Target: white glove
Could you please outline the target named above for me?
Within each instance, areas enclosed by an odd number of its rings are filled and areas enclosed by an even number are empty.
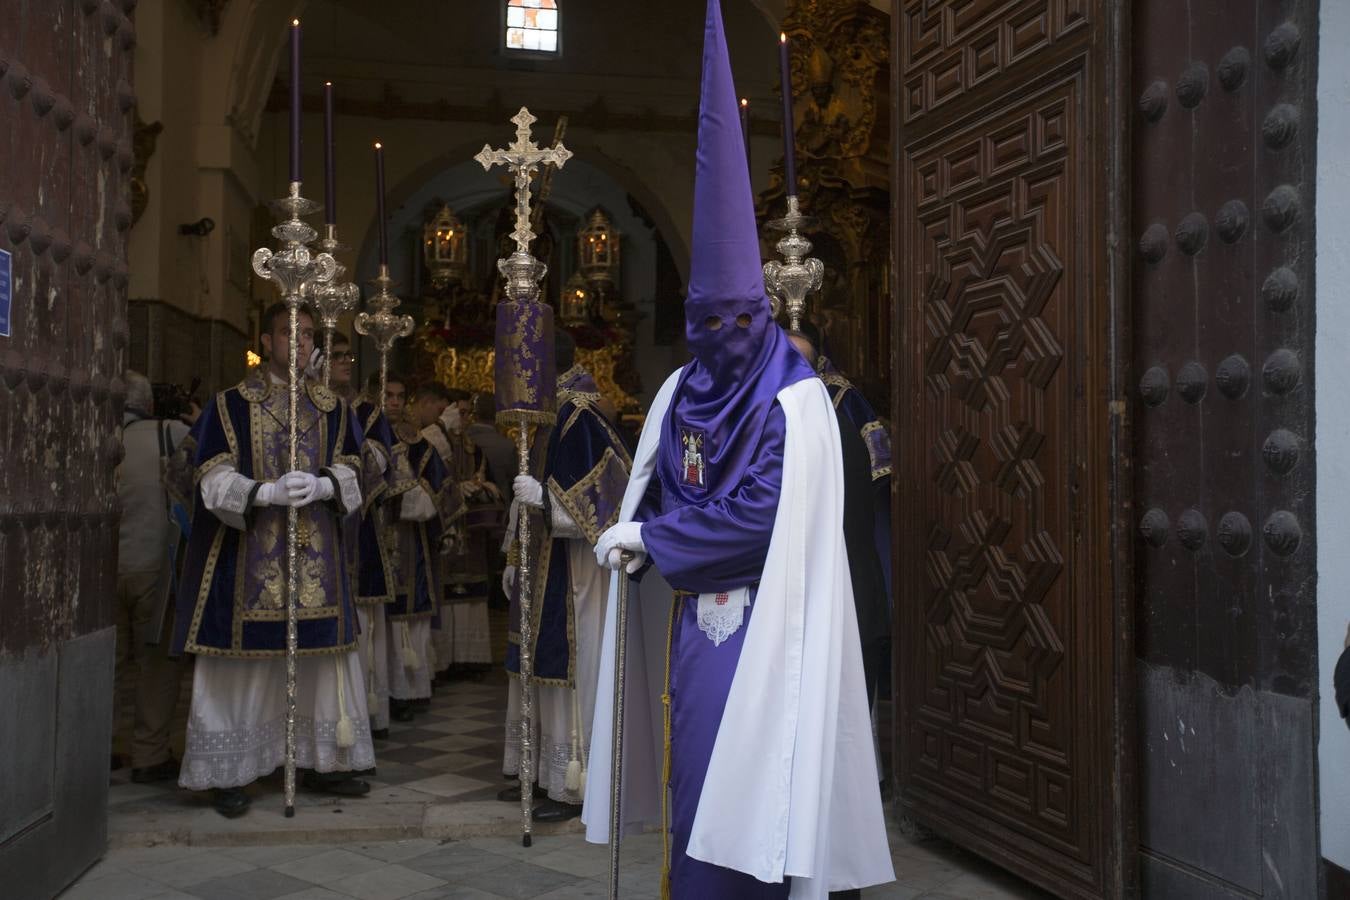
[[[323,367],[323,350],[319,347],[315,347],[312,351],[307,365],[303,369],[302,374],[313,380],[321,380]]]
[[[512,597],[516,578],[516,566],[507,566],[504,570],[501,583],[503,591],[508,598]]]
[[[333,486],[330,479],[319,477],[307,472],[297,470],[286,474],[276,481],[272,499],[274,503],[303,507],[315,501],[327,500],[333,498]],[[277,501],[282,494],[288,501]]]
[[[279,489],[275,482],[260,482],[257,491],[254,495],[253,505],[261,507],[272,506],[289,506],[289,499],[284,490]]]
[[[452,433],[459,433],[462,427],[462,418],[458,405],[452,403],[445,408],[439,418],[440,422],[444,425],[446,429]]]
[[[531,476],[522,474],[515,477],[513,481],[513,492],[516,500],[525,505],[537,508],[543,508],[543,488],[539,481]]]
[[[602,534],[595,547],[595,553],[598,565],[617,571],[622,567],[622,558],[624,551],[633,552],[634,558],[627,564],[627,573],[633,574],[644,565],[648,554],[641,536],[641,522],[622,522],[615,525]]]

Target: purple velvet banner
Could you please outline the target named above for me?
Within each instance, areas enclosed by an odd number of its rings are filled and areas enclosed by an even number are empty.
[[[506,424],[551,424],[556,414],[556,367],[554,353],[554,333],[553,310],[546,304],[533,301],[504,301],[498,302],[496,319],[495,390],[498,422]]]

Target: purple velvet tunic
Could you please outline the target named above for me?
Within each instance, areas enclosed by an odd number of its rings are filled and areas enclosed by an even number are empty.
[[[662,483],[672,477],[669,467],[658,465],[637,518],[643,522],[642,536],[653,563],[676,590],[703,593],[752,586],[752,601],[741,628],[717,647],[698,627],[697,596],[681,596],[672,632],[669,663],[671,706],[671,758],[670,805],[672,897],[680,898],[772,898],[788,896],[789,884],[765,884],[748,875],[688,858],[685,854],[709,762],[751,615],[759,600],[753,589],[761,576],[774,526],[781,485],[786,420],[780,407],[774,404],[767,418],[756,452],[739,483],[724,496],[699,505],[688,505]]]

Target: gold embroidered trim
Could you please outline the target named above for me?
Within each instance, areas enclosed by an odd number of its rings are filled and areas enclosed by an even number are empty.
[[[581,530],[588,543],[594,546],[603,532],[616,523],[620,512],[620,507],[617,503],[605,523],[597,522],[597,509],[585,493],[608,473],[611,461],[619,462],[627,476],[629,467],[611,447],[607,447],[600,459],[587,475],[575,483],[571,489],[564,491],[553,477],[548,480],[548,487],[551,495],[564,509]]]
[[[238,465],[236,455],[229,451],[225,451],[211,458],[196,469],[193,479],[194,486],[199,485],[203,477],[221,465],[227,464],[237,471]]]
[[[624,443],[608,419],[589,401],[577,402],[573,400],[574,410],[563,425],[560,437],[564,437],[583,412],[590,412],[608,435],[610,448],[615,448],[615,453],[624,463],[625,469],[631,470],[632,462]]]
[[[193,642],[185,646],[184,652],[196,655],[244,659],[257,659],[284,658],[287,650],[241,650],[199,646]],[[347,652],[356,648],[356,641],[331,647],[313,648],[297,648],[297,657],[321,656]]]
[[[522,424],[551,426],[556,420],[556,411],[550,411],[519,409],[500,410],[496,416],[496,424],[503,426],[518,426]]]

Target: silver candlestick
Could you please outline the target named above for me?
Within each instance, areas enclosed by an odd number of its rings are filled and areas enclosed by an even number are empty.
[[[373,311],[359,313],[355,319],[354,326],[357,333],[372,338],[379,353],[379,392],[375,402],[380,411],[384,412],[388,370],[388,356],[397,341],[412,334],[416,323],[410,315],[397,315],[394,311],[402,301],[391,291],[394,283],[390,277],[387,264],[381,264],[378,275],[371,283],[376,289],[376,293],[369,298],[368,305]]]
[[[823,280],[824,264],[819,258],[806,258],[814,245],[800,232],[815,225],[814,220],[802,214],[797,195],[789,195],[787,199],[787,213],[783,218],[770,221],[767,226],[775,231],[785,233],[775,246],[784,261],[770,260],[763,265],[765,283],[773,301],[773,312],[776,317],[785,303],[793,332],[800,330],[807,294],[820,289]]]
[[[319,205],[300,196],[301,185],[299,181],[290,183],[289,196],[273,202],[272,207],[279,221],[271,233],[284,247],[276,252],[264,247],[256,250],[252,257],[253,270],[261,278],[274,282],[289,311],[288,374],[289,402],[288,428],[289,444],[289,472],[299,469],[299,443],[298,412],[301,371],[299,367],[299,309],[306,297],[333,280],[338,265],[330,253],[324,252],[312,255],[308,245],[316,239],[318,233],[300,217],[317,212]],[[286,702],[284,790],[286,818],[294,816],[296,762],[297,652],[298,648],[297,607],[299,592],[298,529],[298,507],[287,506],[286,670]]]
[[[355,309],[359,303],[360,291],[355,283],[345,280],[346,267],[337,262],[335,273],[329,282],[316,285],[306,298],[316,311],[324,337],[324,346],[322,380],[325,387],[330,386],[333,333],[336,329],[339,317],[344,313]],[[322,251],[335,259],[339,253],[350,249],[337,240],[336,225],[328,223],[325,227],[325,236],[319,245]]]

